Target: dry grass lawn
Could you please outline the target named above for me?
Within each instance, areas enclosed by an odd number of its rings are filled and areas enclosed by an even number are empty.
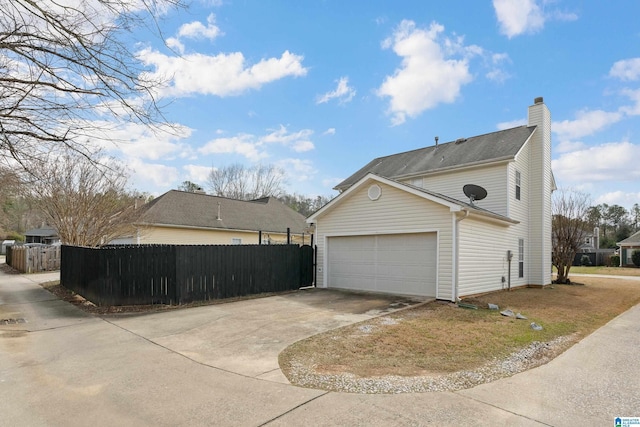
[[[503,358],[535,341],[547,342],[562,336],[571,337],[560,350],[564,350],[626,310],[640,302],[640,282],[590,277],[575,278],[584,285],[555,285],[542,289],[526,288],[494,293],[466,300],[483,308],[476,310],[460,308],[450,303],[435,302],[324,333],[293,344],[280,354],[280,365],[285,375],[296,364],[304,364],[318,373],[351,373],[359,377],[374,377],[388,375],[412,376],[437,375],[478,368],[496,359]],[[489,303],[499,304],[500,310],[509,309],[527,316],[529,320],[516,320],[484,308]],[[543,331],[533,331],[530,326],[531,321],[543,326]]]

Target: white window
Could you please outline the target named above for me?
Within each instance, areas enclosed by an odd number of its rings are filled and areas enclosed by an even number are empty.
[[[239,245],[242,244],[242,239],[240,238],[232,238],[231,240],[231,244],[235,245]]]
[[[518,200],[522,199],[521,198],[521,173],[518,171],[516,171],[515,176],[515,198]]]
[[[518,242],[518,277],[523,279],[524,275],[524,239],[519,239]]]

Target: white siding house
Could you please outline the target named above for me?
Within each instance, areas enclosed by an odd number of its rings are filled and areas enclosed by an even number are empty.
[[[318,252],[317,286],[425,296],[454,301],[460,297],[512,287],[529,285],[542,286],[551,283],[551,192],[555,189],[551,166],[550,113],[540,97],[529,109],[529,121],[527,125],[375,159],[335,187],[342,193],[306,220],[314,225]],[[479,185],[487,191],[486,199],[472,201],[462,192],[466,184]]]

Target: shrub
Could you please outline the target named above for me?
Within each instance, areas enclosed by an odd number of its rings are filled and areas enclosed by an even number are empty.
[[[610,260],[610,266],[616,267],[620,266],[620,256],[618,255],[613,255],[609,258]]]
[[[640,267],[640,250],[635,250],[632,252],[631,259],[635,266]]]
[[[15,240],[18,242],[24,242],[25,240],[24,234],[23,236],[22,234],[15,232],[9,232],[7,235],[7,239],[10,240]]]
[[[582,266],[591,266],[592,264],[589,256],[587,255],[583,255],[580,262]]]

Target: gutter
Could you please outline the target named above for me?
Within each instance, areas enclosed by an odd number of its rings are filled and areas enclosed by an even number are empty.
[[[464,212],[464,216],[460,217],[455,213],[454,232],[454,246],[453,244],[454,252],[454,259],[453,274],[454,272],[452,295],[452,302],[458,302],[459,284],[459,223],[468,217],[470,212],[467,208],[462,208],[461,211]]]

